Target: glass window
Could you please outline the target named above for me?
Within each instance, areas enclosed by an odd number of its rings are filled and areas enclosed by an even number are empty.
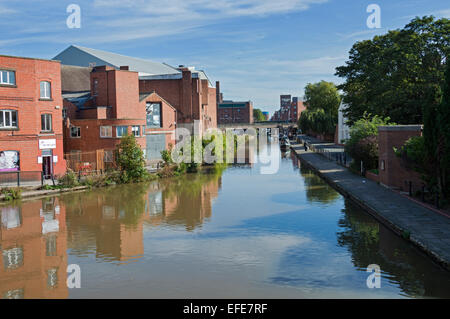
[[[81,135],[81,131],[80,127],[76,127],[74,126],[70,128],[71,138],[79,138]]]
[[[0,128],[17,128],[17,111],[13,110],[0,110]]]
[[[52,115],[50,114],[42,114],[41,117],[41,131],[48,132],[48,131],[52,131]]]
[[[112,126],[101,126],[100,129],[100,137],[105,138],[112,137]]]
[[[16,269],[22,266],[23,264],[23,250],[20,246],[16,248],[9,249],[7,250],[3,250],[3,260],[4,268],[7,269]]]
[[[40,83],[40,98],[45,99],[51,99],[51,83],[47,81],[43,81],[41,82]]]
[[[17,84],[16,83],[15,78],[15,72],[13,71],[4,70],[0,70],[0,84],[13,85]]]
[[[111,150],[105,150],[104,153],[104,162],[110,163],[113,162],[113,151]]]
[[[127,135],[127,128],[129,127],[125,126],[117,126],[116,129],[116,137],[121,137]]]
[[[147,103],[146,105],[147,117],[146,115],[147,123],[147,127],[161,127],[161,104],[159,103]]]
[[[57,268],[53,268],[48,270],[47,271],[47,285],[49,288],[53,288],[57,287],[58,281],[57,272]]]
[[[139,137],[140,135],[140,126],[132,126],[132,132],[135,137]]]
[[[63,119],[66,119],[67,117],[67,110],[68,109],[64,108],[63,107],[62,114]]]

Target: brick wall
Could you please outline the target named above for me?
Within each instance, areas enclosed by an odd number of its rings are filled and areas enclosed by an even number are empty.
[[[389,187],[396,188],[405,191],[409,190],[408,182],[412,180],[413,186],[413,191],[419,190],[421,188],[422,182],[419,174],[406,168],[399,157],[398,158],[394,152],[394,148],[400,148],[410,138],[414,136],[420,136],[422,133],[422,125],[399,125],[397,126],[380,126],[378,130],[379,156],[379,178],[381,183]]]
[[[0,69],[15,70],[16,86],[0,86],[0,109],[14,110],[18,112],[18,128],[11,129],[0,129],[0,151],[18,151],[20,158],[20,171],[43,171],[42,164],[38,163],[38,157],[42,156],[42,152],[39,148],[39,140],[46,139],[56,139],[56,148],[52,149],[53,156],[57,156],[57,161],[53,163],[53,172],[58,175],[65,173],[66,165],[63,159],[62,99],[61,94],[61,67],[60,62],[18,57],[0,56]],[[47,100],[40,99],[40,81],[47,81],[51,83],[51,99]],[[52,114],[52,132],[41,132],[41,114]]]

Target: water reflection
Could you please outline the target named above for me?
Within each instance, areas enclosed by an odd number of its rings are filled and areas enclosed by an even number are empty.
[[[384,226],[350,202],[346,201],[342,217],[339,221],[340,230],[337,234],[338,245],[348,249],[352,256],[352,262],[355,267],[364,271],[369,264],[379,264],[384,278],[397,284],[405,296],[412,297],[450,297],[450,280],[448,272],[436,266],[430,269],[431,261],[415,248],[400,238]]]
[[[0,246],[2,258],[2,267],[0,267],[0,293],[2,298],[68,298],[68,292],[66,284],[67,253],[65,211],[58,198],[47,198],[29,202],[25,202],[20,205],[0,206],[1,217]]]

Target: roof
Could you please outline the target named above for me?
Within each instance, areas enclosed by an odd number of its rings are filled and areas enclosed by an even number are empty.
[[[81,92],[90,91],[90,75],[92,68],[86,67],[82,67],[65,65],[61,65],[61,72],[62,92]]]
[[[166,64],[138,58],[130,57],[114,53],[94,49],[72,45],[52,59],[59,60],[62,64],[85,67],[108,65],[118,69],[122,66],[129,66],[129,70],[132,71],[138,72],[140,76],[162,75],[173,74],[181,74],[181,71]]]
[[[83,108],[85,103],[92,98],[91,97],[90,90],[86,92],[64,93],[62,95],[63,99],[64,99],[70,102],[75,105],[79,108]]]

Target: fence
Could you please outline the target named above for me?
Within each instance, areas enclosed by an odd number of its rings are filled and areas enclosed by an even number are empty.
[[[64,155],[67,165],[67,169],[70,169],[81,174],[84,172],[95,172],[97,171],[102,172],[109,169],[116,167],[116,150],[112,149],[108,150],[100,149],[99,150],[88,152],[73,151]]]
[[[25,186],[44,185],[44,176],[42,171],[15,171],[13,172],[0,172],[0,185],[4,187],[11,186]]]

